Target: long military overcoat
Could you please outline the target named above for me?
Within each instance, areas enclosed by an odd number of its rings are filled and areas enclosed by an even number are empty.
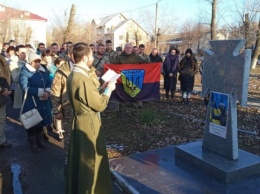
[[[90,76],[90,70],[81,66],[75,65],[74,69],[68,77],[67,82],[67,88],[69,99],[73,109],[74,115],[72,126],[70,144],[68,164],[67,185],[67,194],[112,194],[112,186],[107,153],[103,134],[101,130],[101,121],[99,112],[102,112],[107,106],[109,99],[107,95],[103,94],[101,95],[97,89],[97,85],[94,80]]]

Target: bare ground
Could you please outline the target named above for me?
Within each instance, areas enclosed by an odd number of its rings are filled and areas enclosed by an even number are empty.
[[[119,108],[119,111],[106,111],[102,113],[102,120],[103,130],[106,136],[106,142],[109,147],[108,150],[109,158],[114,158],[139,152],[143,152],[152,149],[173,145],[177,145],[181,143],[194,141],[203,138],[204,127],[204,123],[206,116],[206,108],[203,99],[200,95],[193,94],[191,104],[181,104],[181,94],[178,90],[173,101],[168,102],[165,98],[164,92],[161,88],[161,100],[156,102],[143,103],[143,109],[139,109],[131,107],[125,106]],[[243,108],[238,105],[238,128],[244,130],[259,133],[260,129],[260,108],[249,107]],[[239,133],[239,148],[240,148],[260,156],[260,141],[257,137],[243,133]],[[260,104],[260,67],[257,70],[253,71],[250,77],[249,88],[249,96],[259,99]],[[196,74],[195,86],[200,86],[200,75]]]

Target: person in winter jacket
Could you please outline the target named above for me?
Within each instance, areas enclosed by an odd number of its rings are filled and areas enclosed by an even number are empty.
[[[158,55],[158,50],[155,48],[153,48],[151,54],[149,56],[151,62],[158,62],[162,63],[163,62],[162,58]]]
[[[169,99],[169,93],[171,90],[171,99],[173,99],[176,88],[177,79],[177,75],[179,68],[178,63],[179,65],[179,52],[176,48],[172,47],[173,48],[170,48],[168,53],[165,59],[163,64],[164,76],[164,88],[166,91],[166,98]]]
[[[180,75],[179,79],[180,81],[182,93],[183,103],[187,103],[188,104],[190,100],[192,90],[193,90],[194,85],[195,75],[198,71],[198,66],[197,61],[193,55],[193,53],[191,49],[187,49],[185,52],[185,55],[183,59],[181,60],[179,65],[180,67],[179,71]]]
[[[17,56],[13,57],[9,64],[9,68],[11,72],[11,78],[14,91],[14,95],[13,106],[14,109],[18,109],[21,108],[22,103],[23,99],[23,93],[21,88],[19,82],[20,73],[22,68],[27,62],[27,51],[24,45],[18,45],[16,48],[16,52]]]
[[[6,109],[8,100],[7,99],[11,92],[9,89],[9,88],[11,81],[11,77],[10,72],[5,59],[1,54],[0,56],[0,79],[4,81],[5,82],[0,81],[0,90],[1,100],[3,100],[0,107],[0,148],[8,148],[12,147],[12,144],[8,142],[7,141],[5,134],[6,120]]]
[[[24,66],[22,68],[20,75],[20,85],[24,93],[27,91],[27,96],[24,100],[24,106],[22,110],[22,114],[32,109],[36,107],[43,119],[40,123],[35,126],[30,128],[27,130],[29,142],[30,142],[32,152],[39,152],[41,147],[43,149],[47,149],[50,147],[43,140],[43,127],[51,124],[52,122],[51,106],[50,101],[50,94],[51,90],[50,87],[51,85],[50,80],[44,68],[40,65],[41,57],[34,53],[30,53],[28,57],[28,63]],[[35,100],[37,107],[35,105],[33,100]]]

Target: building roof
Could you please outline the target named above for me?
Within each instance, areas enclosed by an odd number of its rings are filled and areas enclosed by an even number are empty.
[[[27,11],[21,10],[16,9],[5,6],[0,4],[0,21],[4,21],[8,19],[21,19],[32,20],[36,20],[47,21],[47,19],[42,17],[38,15]]]
[[[119,14],[115,14],[108,16],[100,18],[94,19],[93,20],[98,27],[101,26],[103,26],[109,21],[115,17],[119,15],[122,16],[126,21],[126,17],[120,13]]]
[[[119,23],[113,30],[113,32],[114,32],[126,23],[130,21],[132,21],[134,23],[140,28],[147,34],[148,34],[141,26],[132,19],[128,19],[126,20],[125,20]]]

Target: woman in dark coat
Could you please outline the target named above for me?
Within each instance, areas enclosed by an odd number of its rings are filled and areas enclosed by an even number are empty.
[[[164,88],[166,91],[166,98],[169,99],[169,91],[171,91],[171,97],[173,100],[175,90],[176,90],[177,77],[179,60],[179,52],[176,48],[172,47],[169,51],[165,59],[163,64],[164,76]]]
[[[190,100],[192,89],[193,91],[195,75],[198,71],[198,68],[197,61],[193,55],[193,53],[191,49],[187,49],[185,52],[185,56],[184,57],[181,61],[179,67],[180,65],[180,74],[179,81],[180,79],[182,93],[183,103],[189,103],[189,98]]]
[[[149,56],[151,62],[161,62],[162,63],[163,62],[162,59],[158,54],[158,50],[155,48],[153,48],[151,54]]]
[[[24,66],[22,68],[20,75],[20,85],[24,93],[27,91],[27,95],[22,112],[24,113],[35,108],[33,97],[36,103],[38,111],[43,119],[40,123],[33,127],[27,130],[29,142],[30,142],[32,152],[38,152],[41,150],[38,148],[46,149],[50,147],[43,141],[43,127],[52,123],[52,118],[50,102],[50,94],[51,90],[50,87],[51,85],[49,77],[40,63],[41,57],[34,53],[30,53],[28,57],[29,65],[28,63]]]

